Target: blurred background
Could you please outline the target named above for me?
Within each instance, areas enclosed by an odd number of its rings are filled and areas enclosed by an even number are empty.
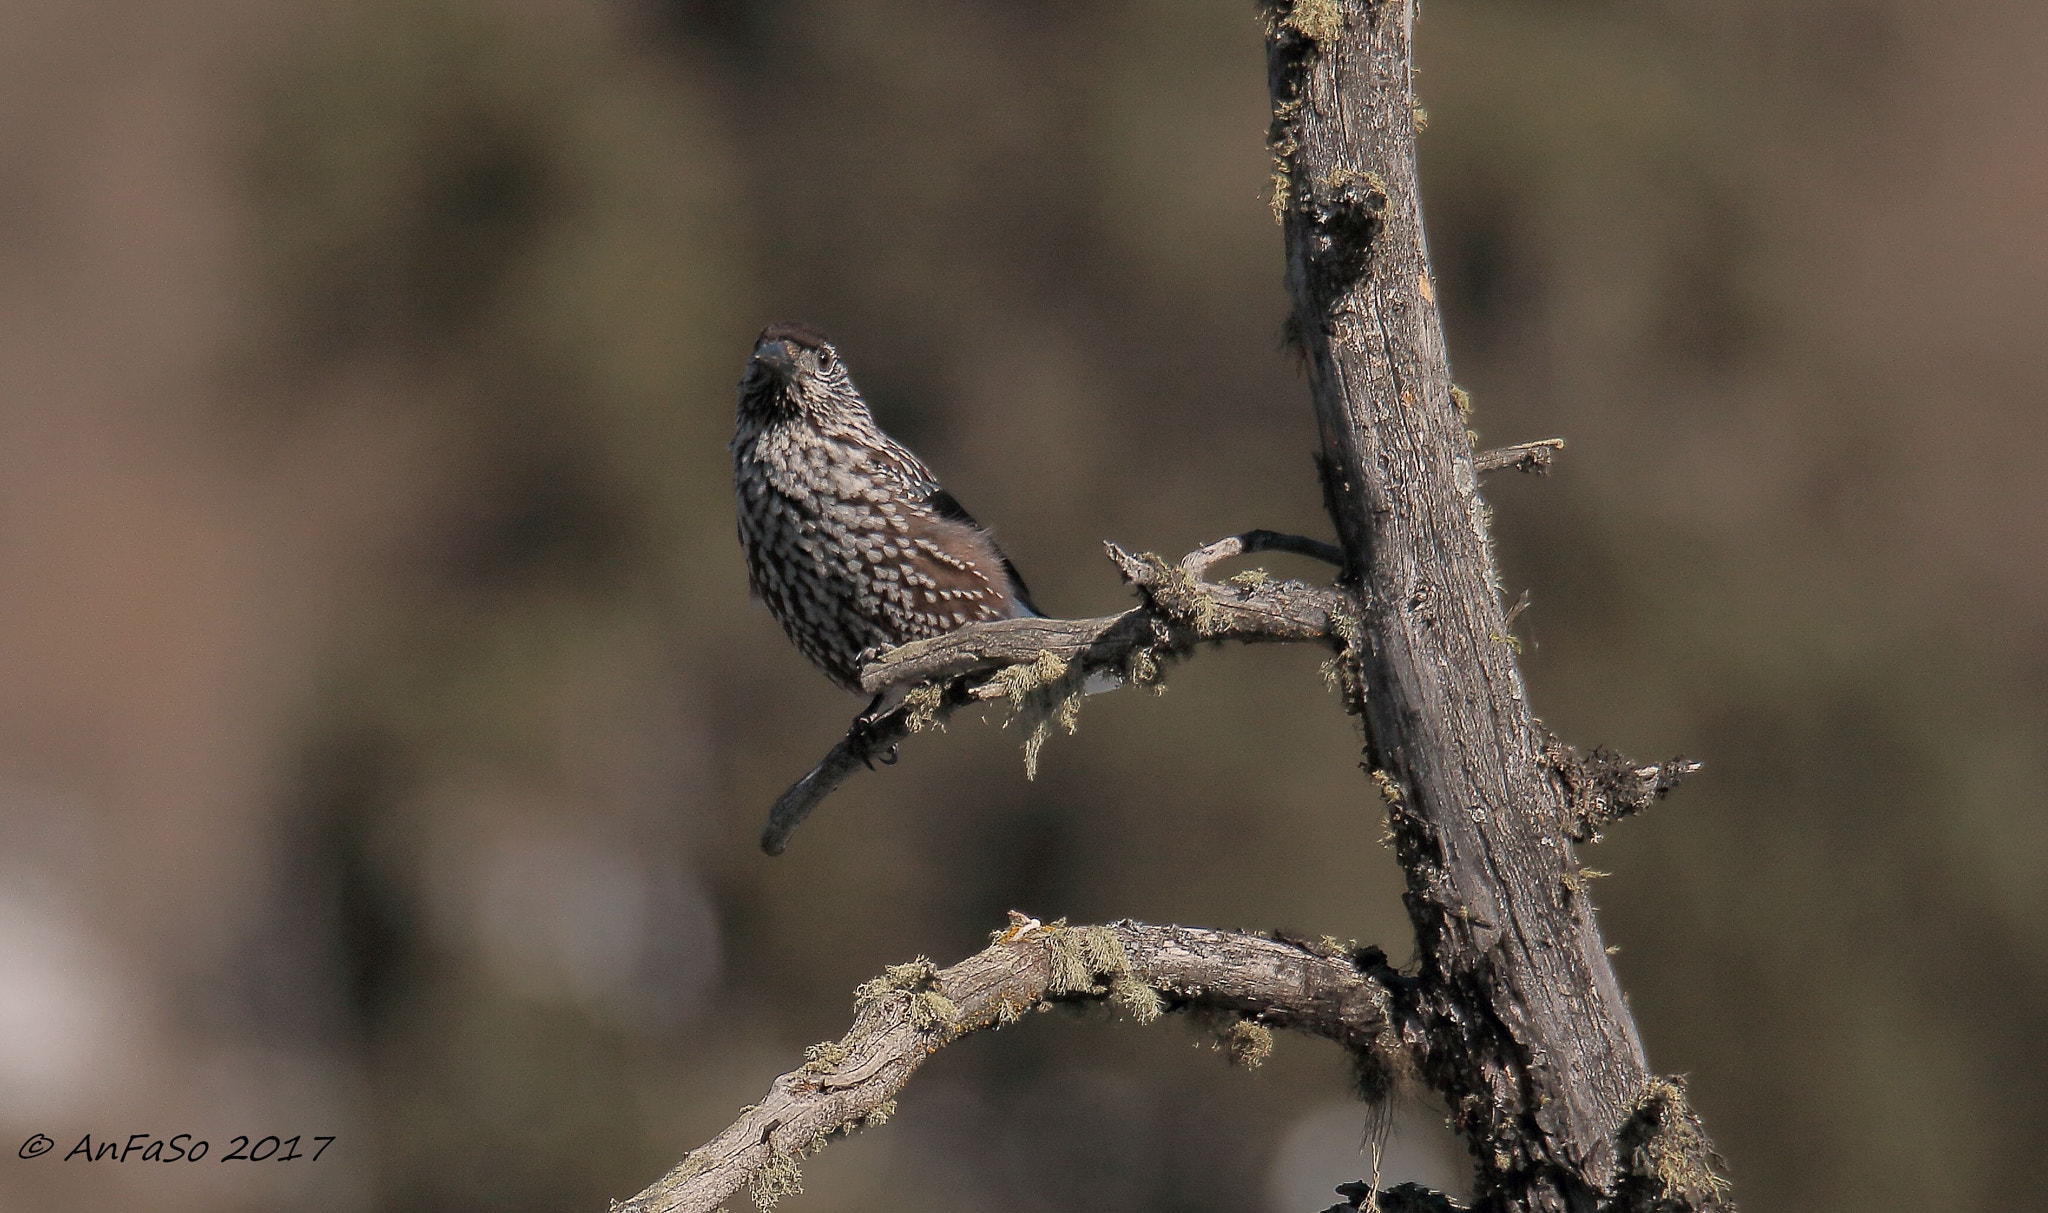
[[[753,845],[768,803],[835,740],[858,705],[804,663],[745,589],[724,446],[751,336],[769,319],[803,318],[833,333],[880,414],[1001,537],[1051,612],[1106,613],[1127,601],[1097,541],[1173,553],[1254,525],[1322,534],[1305,385],[1283,352],[1280,239],[1267,211],[1262,33],[1247,0],[320,0],[11,0],[0,15],[0,1205],[11,1210],[597,1210],[640,1189],[848,1020],[854,984],[920,952],[948,963],[979,947],[1006,912],[1286,929],[1413,949],[1353,730],[1306,650],[1222,650],[1173,670],[1166,695],[1097,698],[1026,783],[1015,736],[963,717],[833,798],[776,862]],[[1554,475],[1489,485],[1537,710],[1569,740],[1709,764],[1674,800],[1590,849],[1608,936],[1658,1069],[1686,1073],[1748,1210],[2041,1207],[2032,1154],[2048,1114],[2048,782],[2047,356],[2048,8],[2021,0],[1948,7],[1896,0],[1429,0],[1419,29],[1425,201],[1457,374],[1491,443],[1562,434],[1572,446]],[[1058,1015],[949,1049],[916,1078],[891,1125],[834,1147],[807,1166],[806,1210],[1316,1210],[1371,1166],[1339,1052],[1290,1037],[1261,1071],[1230,1070],[1202,1030]],[[139,1134],[337,1136],[318,1164],[60,1164],[74,1142]],[[1382,1178],[1462,1182],[1440,1108],[1400,1108]],[[13,1154],[36,1131],[59,1144],[36,1162]]]

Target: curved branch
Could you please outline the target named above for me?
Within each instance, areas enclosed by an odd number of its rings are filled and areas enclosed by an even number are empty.
[[[943,970],[922,959],[892,968],[857,991],[855,1024],[842,1040],[810,1048],[805,1064],[775,1079],[766,1097],[658,1181],[612,1213],[709,1213],[746,1185],[763,1208],[798,1188],[797,1162],[838,1135],[882,1123],[893,1108],[893,1097],[932,1052],[973,1032],[1006,1025],[1054,1001],[1108,1001],[1145,1023],[1170,1010],[1201,1010],[1228,1016],[1255,1035],[1275,1026],[1326,1037],[1355,1050],[1387,1052],[1407,1047],[1395,1006],[1406,998],[1402,981],[1372,948],[1353,954],[1242,933],[1122,922],[1105,927],[1046,925],[1012,912],[1012,924],[983,951]]]
[[[1104,548],[1127,582],[1139,588],[1145,601],[1122,614],[1077,620],[1034,617],[978,623],[889,650],[863,668],[862,688],[880,697],[824,759],[777,800],[760,841],[764,852],[780,855],[795,828],[854,771],[877,760],[892,761],[896,744],[966,702],[1016,695],[1017,681],[1003,681],[1005,671],[1031,669],[1049,661],[1075,689],[1108,690],[1128,682],[1156,682],[1158,667],[1206,642],[1313,642],[1343,648],[1359,610],[1348,591],[1273,578],[1256,569],[1215,584],[1202,576],[1222,559],[1267,550],[1289,551],[1335,562],[1342,558],[1335,544],[1256,529],[1197,549],[1176,566],[1151,553],[1133,555],[1110,543]],[[933,687],[923,700],[911,697],[913,688]]]
[[[1257,529],[1212,543],[1183,559],[1183,567],[1198,577],[1212,564],[1221,559],[1268,550],[1283,551],[1306,556],[1340,568],[1344,562],[1343,550],[1336,544],[1301,536]]]

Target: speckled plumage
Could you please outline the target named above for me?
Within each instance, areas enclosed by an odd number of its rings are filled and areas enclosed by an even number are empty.
[[[862,652],[948,632],[970,622],[1037,614],[1022,580],[989,535],[944,491],[926,465],[880,429],[829,340],[803,325],[771,324],[759,337],[740,388],[737,431],[732,443],[740,536],[753,588],[798,648],[839,684],[858,691]]]

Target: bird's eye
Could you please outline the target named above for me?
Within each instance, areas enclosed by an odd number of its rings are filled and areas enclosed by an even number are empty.
[[[828,349],[821,349],[817,356],[818,368],[821,373],[829,373],[833,369],[835,362],[834,354]]]

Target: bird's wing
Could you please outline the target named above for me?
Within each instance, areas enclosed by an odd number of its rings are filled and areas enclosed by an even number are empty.
[[[1024,611],[1033,616],[1042,615],[1032,601],[1028,587],[1013,563],[972,515],[946,490],[937,486],[924,501],[941,518],[973,528],[987,538],[991,549],[1000,561],[1011,588],[1013,598]]]
[[[1028,587],[1014,565],[982,525],[941,486],[933,472],[916,455],[877,429],[874,433],[877,461],[901,484],[904,498],[921,502],[940,520],[963,527],[983,540],[1002,568],[1006,578],[1009,597],[1023,613],[1036,616],[1041,614],[1032,601]]]

